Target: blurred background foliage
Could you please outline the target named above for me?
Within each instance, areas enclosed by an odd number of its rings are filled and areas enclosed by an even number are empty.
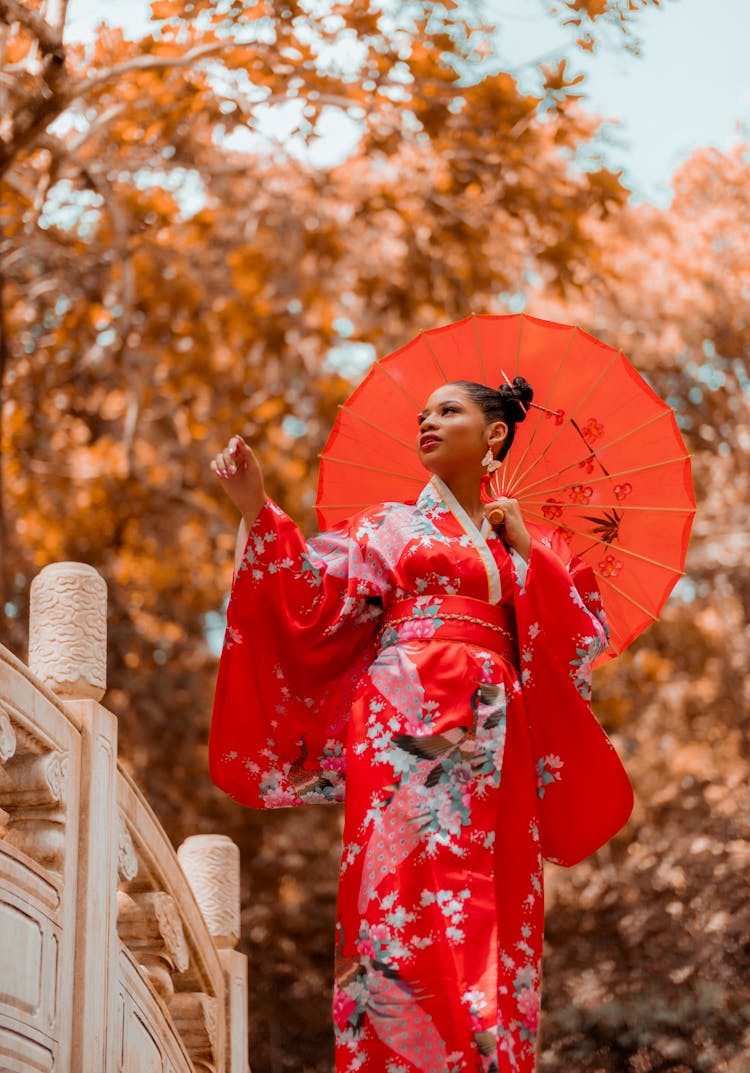
[[[597,143],[599,124],[579,103],[580,79],[559,62],[543,69],[543,89],[530,96],[493,60],[492,29],[474,3],[316,3],[306,0],[153,0],[149,32],[137,40],[103,24],[86,45],[66,38],[67,0],[0,0],[0,166],[1,606],[5,644],[24,657],[29,581],[48,562],[73,558],[93,564],[110,586],[109,705],[119,716],[121,752],[175,842],[200,830],[228,832],[242,847],[244,947],[250,958],[253,1073],[325,1073],[333,1063],[328,1011],[340,816],[335,809],[256,814],[240,809],[208,784],[206,741],[223,604],[230,582],[235,516],[207,469],[210,458],[234,431],[243,433],[262,457],[269,492],[311,532],[317,457],[337,410],[366,363],[427,328],[476,311],[526,311],[574,323],[622,348],[676,410],[693,455],[700,508],[685,576],[660,621],[620,659],[597,672],[596,708],[626,760],[638,794],[634,817],[615,842],[572,871],[550,870],[542,1070],[546,1073],[750,1073],[750,912],[748,908],[749,476],[750,146],[697,152],[679,172],[671,208],[634,207],[619,177],[603,165]],[[259,108],[299,102],[298,136],[314,146],[326,110],[339,110],[360,126],[360,144],[342,164],[318,167],[253,136]],[[589,51],[605,32],[633,50],[641,0],[559,0],[548,11]]]

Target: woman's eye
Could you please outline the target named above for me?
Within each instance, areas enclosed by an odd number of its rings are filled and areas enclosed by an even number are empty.
[[[452,413],[456,412],[456,408],[452,406],[445,406],[442,411],[443,414]]]

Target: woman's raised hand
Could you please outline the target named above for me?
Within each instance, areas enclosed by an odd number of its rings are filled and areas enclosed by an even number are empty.
[[[210,463],[210,467],[223,484],[224,489],[241,512],[248,526],[251,527],[265,502],[265,492],[261,470],[256,457],[251,449],[240,436],[235,435],[230,440],[226,448],[218,453]]]
[[[502,529],[502,535],[507,545],[516,550],[527,562],[531,551],[531,537],[524,521],[517,498],[501,497],[489,503],[484,504],[484,515],[492,521],[491,514],[499,509],[503,512]]]

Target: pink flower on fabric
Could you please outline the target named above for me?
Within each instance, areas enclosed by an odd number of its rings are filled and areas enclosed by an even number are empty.
[[[553,520],[562,516],[563,511],[561,501],[560,501],[550,496],[542,507],[542,512],[545,517],[550,520]]]
[[[299,803],[297,796],[293,793],[287,790],[274,788],[268,790],[263,793],[263,801],[265,806],[270,808],[292,806]]]
[[[598,564],[602,575],[605,577],[615,577],[619,574],[623,567],[623,563],[610,554],[605,557],[605,559]]]
[[[236,644],[242,644],[244,639],[242,634],[236,627],[228,627],[225,634],[225,648],[229,649]]]
[[[616,498],[620,501],[626,498],[632,491],[632,485],[628,482],[615,486],[614,491]]]
[[[341,990],[337,990],[334,995],[333,1002],[333,1018],[336,1025],[339,1029],[343,1029],[348,1023],[351,1017],[357,1011],[357,1003],[351,997]]]
[[[435,635],[437,631],[437,626],[435,621],[432,617],[424,618],[412,619],[402,624],[398,629],[400,640],[427,639]]]
[[[593,494],[593,489],[589,486],[585,486],[581,484],[571,486],[569,493],[570,499],[574,502],[587,504]]]
[[[345,771],[346,765],[346,758],[342,755],[337,756],[324,756],[321,761],[321,766],[324,770],[334,772],[341,772]]]
[[[380,924],[370,928],[370,939],[374,942],[384,944],[389,943],[391,938],[390,928],[388,926]]]
[[[356,948],[359,954],[365,957],[373,957],[375,953],[375,948],[373,942],[368,938],[358,940]]]
[[[536,1032],[538,1028],[540,1000],[538,992],[527,989],[522,989],[517,996],[517,1002],[525,1025],[531,1032]]]
[[[604,426],[601,422],[594,418],[590,418],[588,422],[581,430],[585,438],[590,441],[594,441],[600,438],[604,433]]]

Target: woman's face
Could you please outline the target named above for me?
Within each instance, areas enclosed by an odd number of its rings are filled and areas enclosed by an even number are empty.
[[[426,468],[441,477],[460,471],[470,472],[474,470],[481,477],[481,462],[491,442],[495,452],[508,432],[503,422],[487,424],[483,411],[461,388],[448,383],[435,390],[418,416],[419,425],[417,444],[420,459]]]

